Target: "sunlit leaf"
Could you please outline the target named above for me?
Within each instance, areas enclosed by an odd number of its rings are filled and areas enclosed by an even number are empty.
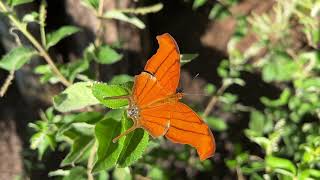
[[[25,22],[29,23],[30,22],[34,22],[38,21],[39,14],[36,12],[32,12],[23,16],[22,21]]]
[[[120,85],[109,85],[105,83],[94,83],[92,88],[92,92],[95,97],[99,100],[101,104],[105,105],[106,107],[114,109],[122,107],[127,105],[128,104],[128,100],[122,99],[105,99],[108,97],[120,96],[124,95],[128,95],[129,93],[127,89]]]
[[[29,3],[34,1],[32,0],[9,0],[9,2],[8,2],[11,7],[12,7],[24,4]]]
[[[121,20],[119,21],[127,22],[134,25],[139,28],[142,29],[146,28],[145,27],[145,24],[139,19],[135,16],[134,15],[130,16],[127,15],[119,11],[115,10],[109,10],[111,11],[107,11],[104,15],[103,18],[112,19]]]
[[[99,0],[81,0],[81,3],[85,6],[95,10],[97,10],[99,6]]]
[[[130,170],[127,166],[126,168],[115,168],[115,170],[113,172],[113,178],[116,180],[129,180],[133,179],[131,175]]]
[[[272,107],[277,107],[282,106],[287,104],[290,96],[291,94],[290,90],[287,87],[281,94],[279,98],[280,99],[272,100],[271,100],[266,97],[262,97],[260,98],[261,102],[267,106]]]
[[[68,88],[58,95],[54,96],[53,100],[54,108],[61,112],[65,112],[82,109],[83,108],[92,105],[98,104],[99,102],[93,95],[91,89],[92,83],[88,82],[78,82],[68,87]]]
[[[286,170],[290,172],[294,175],[295,175],[297,170],[296,171],[296,166],[289,160],[286,159],[273,156],[267,156],[265,159],[266,165],[271,168],[275,170],[278,169],[282,169]]]
[[[117,62],[122,59],[122,55],[120,54],[109,46],[105,45],[104,46],[100,46],[97,50],[97,54],[95,59],[98,63],[103,64],[112,64]]]
[[[281,53],[274,55],[270,58],[268,63],[264,66],[263,65],[262,74],[263,80],[267,82],[276,81],[288,81],[294,78],[299,71],[299,65],[294,61],[287,55],[282,53],[280,54]]]
[[[204,5],[207,1],[208,0],[194,0],[192,7],[194,9],[196,9]]]
[[[180,57],[180,61],[181,65],[187,64],[188,63],[197,58],[199,54],[181,54]]]
[[[70,170],[68,175],[63,177],[62,180],[87,180],[87,171],[84,167],[78,166],[76,167],[74,167]]]
[[[131,81],[133,81],[133,77],[126,74],[119,74],[121,75],[117,75],[113,77],[110,81],[110,84],[120,84],[125,83]]]
[[[58,42],[64,38],[76,33],[80,31],[80,29],[76,27],[72,26],[63,26],[56,30],[48,34],[47,35],[47,40],[46,49],[48,49],[53,46],[57,44]]]
[[[30,144],[30,148],[35,150],[36,148],[38,151],[38,159],[42,159],[43,156],[46,151],[49,147],[53,150],[55,148],[56,144],[56,142],[52,133],[53,132],[50,132],[48,121],[43,121],[38,121],[35,123],[30,123],[29,126],[30,127],[37,131],[35,134],[33,134],[30,140],[31,146]]]
[[[1,58],[0,63],[0,68],[4,69],[8,71],[12,71],[20,69],[21,67],[29,61],[30,61],[33,56],[37,54],[38,53],[34,50],[30,48],[22,47],[18,47],[11,50],[11,51]]]

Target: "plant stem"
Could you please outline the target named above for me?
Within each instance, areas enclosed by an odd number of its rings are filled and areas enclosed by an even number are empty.
[[[94,163],[94,159],[96,154],[97,148],[97,143],[95,142],[92,148],[88,159],[87,168],[87,172],[88,180],[94,180],[94,178],[92,174],[92,171]]]
[[[11,83],[14,78],[14,72],[16,71],[12,70],[11,70],[9,74],[4,83],[0,89],[0,97],[3,97],[7,91]]]
[[[42,45],[44,47],[46,47],[46,42],[45,27],[46,11],[46,7],[47,5],[45,0],[42,0],[40,6],[39,13],[40,17],[39,15],[40,32]]]
[[[229,85],[226,85],[224,82],[221,87],[218,90],[216,94],[216,95],[213,96],[206,107],[203,115],[204,118],[207,117],[217,102],[218,101],[218,97],[223,94],[223,93],[225,90]]]
[[[64,84],[66,86],[70,86],[71,84],[61,73],[56,66],[52,59],[49,55],[48,53],[40,44],[28,30],[27,31],[26,24],[22,23],[15,17],[11,14],[8,14],[8,16],[11,21],[24,35],[28,40],[32,43],[39,53],[39,55],[43,57],[44,59],[48,64],[51,68],[51,69],[59,78],[63,85]],[[10,13],[2,1],[0,1],[0,10],[5,13]]]
[[[102,43],[101,38],[102,33],[104,32],[102,24],[104,23],[102,23],[103,19],[98,17],[102,17],[103,15],[104,0],[99,0],[99,4],[98,11],[96,15],[96,16],[98,19],[97,31],[96,36],[95,45],[98,46]]]

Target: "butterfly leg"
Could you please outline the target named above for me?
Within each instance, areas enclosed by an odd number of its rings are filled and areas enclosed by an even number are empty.
[[[113,139],[112,142],[114,143],[120,138],[128,134],[136,129],[140,127],[140,126],[137,122],[137,120],[133,119],[133,123],[132,127],[131,127],[124,132]]]
[[[168,131],[170,127],[170,120],[168,120],[165,127],[163,134],[160,136],[164,136]]]

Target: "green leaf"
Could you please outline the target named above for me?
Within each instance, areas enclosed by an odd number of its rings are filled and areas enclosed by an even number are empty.
[[[31,60],[32,56],[36,55],[37,53],[33,49],[24,47],[18,47],[11,50],[11,51],[1,58],[0,63],[0,68],[4,69],[8,71],[14,71],[19,69],[26,63],[30,60]]]
[[[271,107],[278,107],[283,106],[287,104],[289,99],[291,95],[291,93],[289,89],[287,87],[281,94],[279,98],[280,99],[272,100],[271,100],[266,97],[261,97],[260,100],[264,105]]]
[[[320,177],[320,170],[312,169],[308,169],[304,170],[300,173],[299,174],[298,179],[305,180],[303,179],[312,178],[319,179]]]
[[[95,10],[97,10],[99,6],[99,0],[81,0],[81,3],[85,6]]]
[[[72,82],[73,82],[77,75],[87,70],[88,70],[89,66],[89,62],[88,61],[84,59],[82,59],[66,64],[65,71],[65,77],[66,77]]]
[[[80,82],[74,84],[70,86],[61,93],[60,94],[53,97],[53,102],[55,109],[56,109],[61,112],[65,112],[82,109],[83,108],[92,105],[98,104],[99,102],[93,95],[91,89],[92,83],[88,82]]]
[[[47,135],[45,132],[42,131],[35,134],[31,137],[31,149],[38,149],[38,158],[39,160],[42,159],[43,155],[49,146],[52,137]]]
[[[98,63],[105,64],[112,64],[117,62],[121,60],[122,59],[122,55],[118,53],[113,49],[109,46],[107,45],[106,45],[99,47],[97,50],[97,55],[95,59]]]
[[[94,173],[103,170],[107,170],[115,166],[118,159],[122,150],[124,139],[125,138],[121,138],[115,143],[112,142],[112,139],[119,135],[121,132],[122,127],[121,126],[121,122],[109,118],[101,121],[96,124],[95,129],[95,134],[98,144],[97,154],[98,158],[97,161],[94,166],[93,171]]]
[[[130,170],[127,166],[126,168],[115,168],[115,170],[113,172],[113,178],[116,180],[129,180],[133,179],[131,175]]]
[[[79,136],[73,141],[72,147],[70,151],[64,159],[61,164],[61,166],[72,165],[74,165],[85,153],[92,145],[94,141],[93,142],[93,137],[89,136],[81,136],[83,135]]]
[[[29,127],[31,127],[35,130],[38,131],[31,137],[30,141],[31,145],[30,146],[31,149],[37,149],[38,151],[38,159],[42,159],[43,155],[48,148],[49,147],[51,147],[52,151],[55,148],[56,144],[55,139],[51,132],[50,131],[48,121],[38,121],[35,123],[29,123]]]
[[[75,122],[83,122],[89,124],[94,124],[96,123],[103,118],[103,114],[99,112],[84,112],[77,114],[77,117],[76,115],[72,122],[74,123]]]
[[[198,54],[194,53],[196,54],[181,54],[180,57],[180,61],[181,65],[184,65],[190,62],[195,59],[200,55]]]
[[[230,14],[227,9],[220,4],[216,3],[218,4],[215,4],[213,8],[210,11],[209,15],[209,19],[217,19],[221,20],[229,15],[230,15]]]
[[[61,27],[57,30],[48,34],[47,35],[47,40],[46,49],[48,49],[53,46],[57,44],[58,42],[64,38],[80,31],[80,29],[76,27],[72,26],[65,26]]]
[[[216,90],[216,88],[214,84],[209,83],[205,85],[207,86],[204,87],[204,92],[209,95],[213,94]]]
[[[127,22],[141,29],[143,29],[145,28],[145,24],[139,19],[135,16],[131,16],[131,17],[119,11],[115,10],[109,10],[111,11],[107,11],[103,16],[103,18],[112,19],[121,20],[119,21]]]
[[[99,100],[101,104],[105,105],[106,107],[114,109],[122,107],[127,105],[128,104],[128,100],[124,99],[113,99],[115,100],[106,99],[106,97],[120,96],[129,94],[128,90],[123,86],[121,85],[109,85],[105,83],[94,83],[92,88],[92,92],[95,97]]]
[[[126,74],[119,74],[121,75],[117,75],[112,78],[109,83],[112,84],[121,84],[131,81],[133,81],[133,77]]]
[[[22,21],[27,23],[31,22],[35,22],[38,21],[39,14],[38,13],[33,11],[34,12],[32,12],[28,14],[24,15]]]
[[[299,71],[299,65],[294,61],[288,56],[288,55],[281,53],[271,56],[268,62],[264,67],[263,65],[262,74],[263,80],[267,82],[278,81],[288,81],[294,78]]]
[[[251,110],[250,119],[249,126],[250,130],[254,131],[257,135],[262,135],[264,131],[264,129],[265,121],[266,121],[263,113],[259,112],[260,111],[253,110],[252,112]]]
[[[234,104],[238,99],[237,95],[231,93],[227,93],[227,92],[225,93],[221,96],[219,98],[221,101],[227,104]]]
[[[64,176],[62,180],[87,180],[87,171],[84,167],[78,166],[79,167],[74,167],[72,168],[67,176]]]
[[[223,131],[227,130],[228,126],[223,119],[217,117],[211,116],[210,116],[206,118],[206,121],[210,127],[211,128],[217,131]]]
[[[49,177],[58,176],[67,176],[71,173],[70,172],[69,170],[57,169],[58,170],[50,171],[48,174]]]
[[[152,168],[148,173],[147,177],[151,178],[153,180],[167,180],[169,179],[168,175],[165,171],[160,168],[155,166],[156,167],[152,167]]]
[[[9,5],[12,7],[24,4],[29,3],[34,1],[32,0],[9,0]]]
[[[192,7],[194,9],[196,9],[204,5],[207,1],[208,0],[194,0]]]
[[[149,135],[147,132],[142,129],[139,128],[127,135],[126,135],[123,148],[119,157],[118,161],[119,167],[126,167],[131,165],[140,158],[141,158],[148,145]],[[123,115],[122,121],[122,125],[126,128],[124,129],[128,129],[133,125],[132,120],[127,118],[126,115]]]
[[[145,15],[146,14],[159,12],[163,7],[163,4],[162,3],[159,3],[149,6],[135,8],[121,9],[117,10],[124,13],[137,14]]]
[[[265,158],[266,165],[272,169],[276,170],[278,169],[282,169],[288,171],[292,173],[292,175],[295,175],[297,170],[296,169],[295,165],[289,160],[282,158],[276,157],[270,155]]]

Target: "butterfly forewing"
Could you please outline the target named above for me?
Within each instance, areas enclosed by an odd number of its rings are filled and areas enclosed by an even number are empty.
[[[157,36],[159,47],[156,54],[153,55],[148,61],[144,69],[145,71],[150,73],[154,75],[157,79],[161,86],[169,92],[174,93],[178,87],[180,75],[180,56],[179,49],[174,39],[167,33],[160,36]]]

